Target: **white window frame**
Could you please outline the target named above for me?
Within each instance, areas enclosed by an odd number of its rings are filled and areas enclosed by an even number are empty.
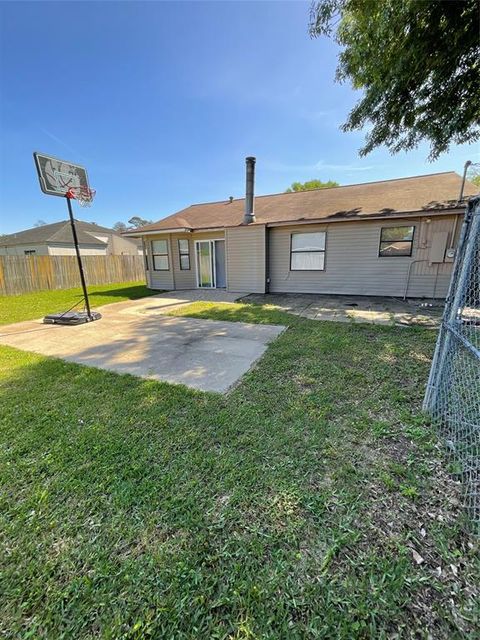
[[[190,243],[188,238],[178,238],[177,243],[179,258],[179,266],[181,271],[190,271],[191,269]],[[186,256],[188,257],[188,267],[186,268],[182,267],[182,257]],[[182,252],[181,247],[181,242],[186,242],[188,247],[187,252]]]
[[[154,271],[170,271],[169,243],[167,239],[162,238],[151,241],[151,245],[152,265]],[[154,253],[154,242],[158,242],[162,241],[166,243],[166,253]],[[156,268],[155,263],[155,256],[166,257],[167,259],[167,268]]]
[[[290,247],[289,270],[292,272],[321,272],[325,271],[326,253],[327,235],[326,231],[311,231],[305,232],[301,231],[297,231],[290,234]],[[323,253],[323,268],[308,269],[304,269],[292,268],[292,258],[293,254],[297,254],[300,253]],[[293,236],[300,235],[304,235],[313,234],[313,233],[317,234],[321,233],[324,237],[324,249],[308,250],[297,250],[293,249]]]
[[[216,277],[214,265],[215,265],[215,239],[204,239],[202,240],[195,240],[195,258],[196,276],[197,288],[204,289],[216,289]],[[213,284],[209,287],[201,286],[200,281],[200,268],[198,256],[198,244],[208,242],[210,246],[210,282]]]

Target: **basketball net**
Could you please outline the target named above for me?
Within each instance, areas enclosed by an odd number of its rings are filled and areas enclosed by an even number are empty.
[[[65,194],[67,198],[76,200],[80,206],[85,207],[89,207],[92,203],[95,196],[96,192],[95,190],[85,186],[80,186],[76,187],[71,187],[66,194]]]

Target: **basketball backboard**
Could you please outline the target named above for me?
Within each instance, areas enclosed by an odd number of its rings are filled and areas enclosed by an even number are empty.
[[[46,194],[65,197],[69,190],[81,188],[89,189],[88,178],[86,170],[84,167],[37,152],[33,154],[40,182],[41,190]]]

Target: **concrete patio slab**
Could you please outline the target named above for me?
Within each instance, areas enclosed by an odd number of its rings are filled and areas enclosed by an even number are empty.
[[[59,358],[77,363],[172,383],[179,383],[203,391],[225,392],[240,379],[264,353],[268,344],[284,330],[283,326],[224,322],[160,315],[155,307],[149,312],[145,301],[113,304],[100,308],[103,318],[97,322],[76,326],[45,325],[39,320],[0,327],[0,344]],[[148,303],[154,305],[155,298],[150,298]]]
[[[393,326],[415,326],[438,327],[441,320],[444,305],[442,301],[410,300],[405,301],[394,298],[361,296],[306,294],[250,294],[241,300],[245,302],[252,302],[258,304],[267,304],[296,315],[316,320],[344,322],[354,322]]]

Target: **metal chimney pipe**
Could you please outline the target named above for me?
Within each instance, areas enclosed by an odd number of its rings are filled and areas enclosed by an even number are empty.
[[[468,160],[465,163],[464,168],[463,175],[460,192],[458,200],[459,204],[463,200],[463,196],[466,179],[466,177],[467,171],[470,165],[472,165],[472,161]]]
[[[249,224],[256,221],[254,210],[254,192],[255,170],[256,157],[246,157],[246,186],[245,205],[244,224]]]

